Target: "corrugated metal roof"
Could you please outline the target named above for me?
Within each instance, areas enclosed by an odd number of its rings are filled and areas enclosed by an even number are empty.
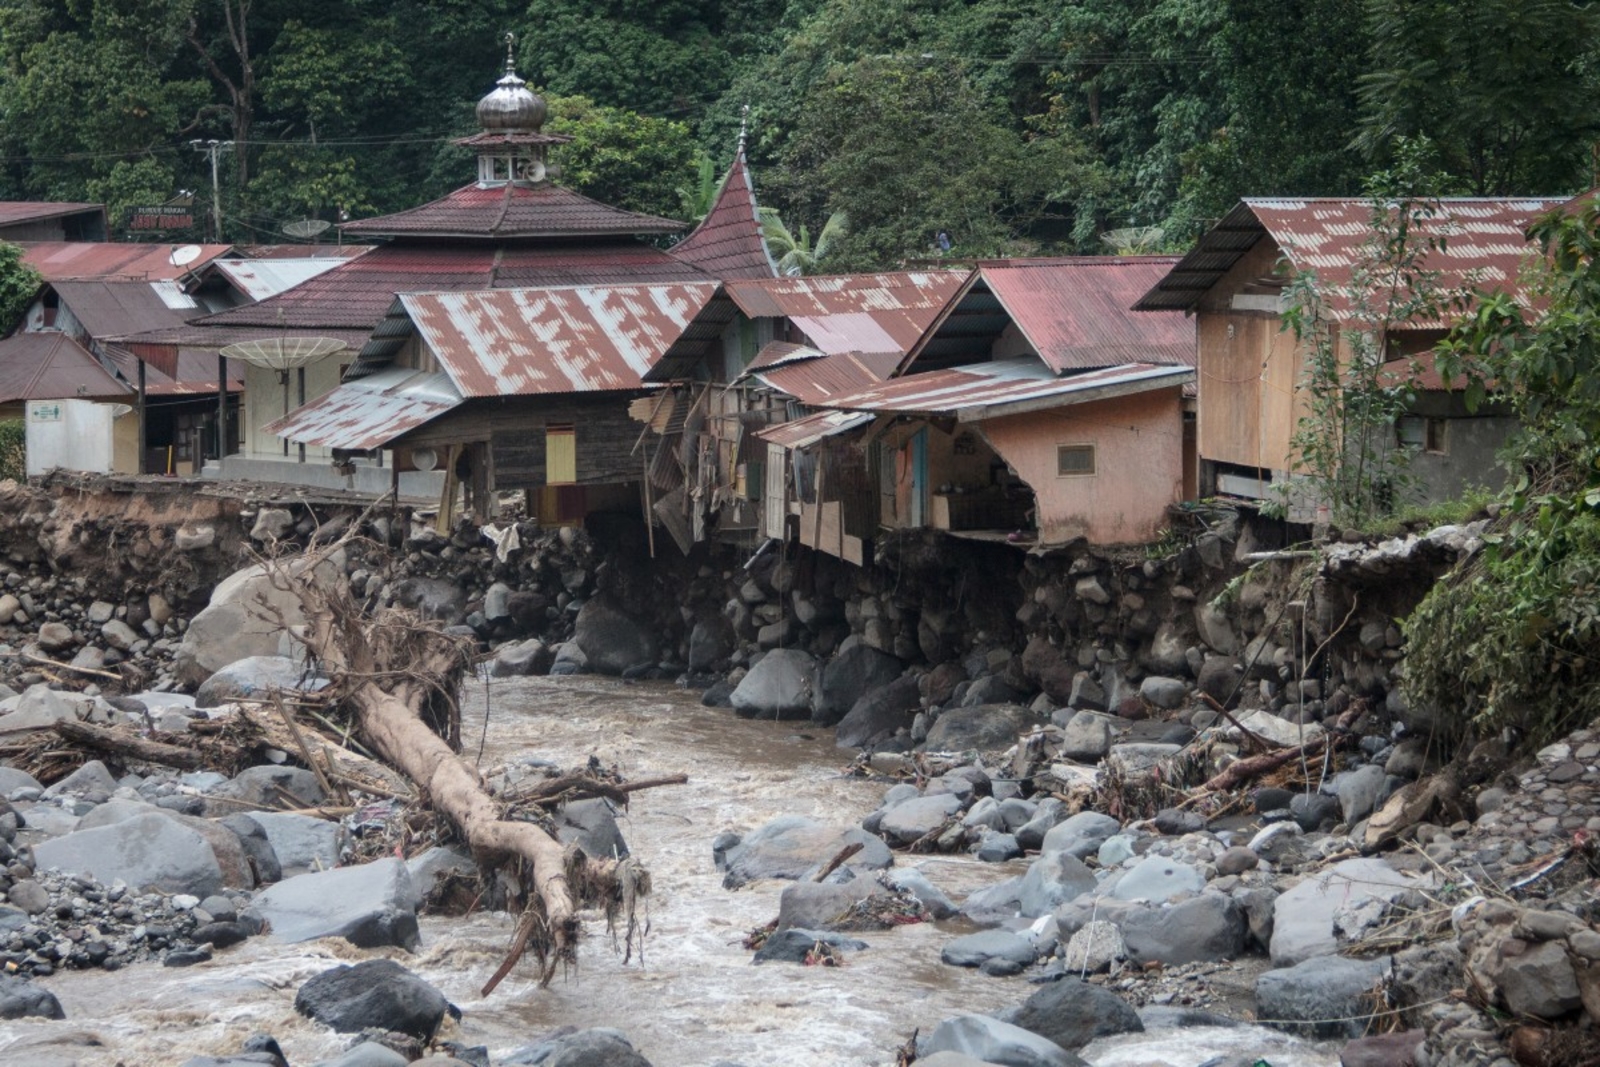
[[[24,261],[40,272],[46,282],[69,281],[139,281],[172,280],[201,269],[214,259],[230,251],[231,245],[185,245],[101,242],[17,242],[24,250]],[[175,249],[194,246],[200,250],[196,258],[181,266],[174,266],[170,259]]]
[[[752,376],[765,385],[789,396],[808,406],[822,406],[831,400],[857,393],[887,379],[894,372],[898,359],[893,353],[877,354],[845,353],[802,362],[785,363],[758,370]]]
[[[15,201],[0,201],[0,226],[43,220],[87,212],[104,213],[104,205],[97,203]]]
[[[126,383],[137,382],[139,361],[146,363],[146,393],[152,396],[183,396],[214,395],[217,391],[217,358],[215,353],[200,351],[164,351],[155,358],[146,353],[137,353],[129,346],[121,344],[102,344],[99,350]],[[227,360],[224,368],[229,392],[243,391],[244,368],[238,361]]]
[[[1138,310],[1190,309],[1264,236],[1270,236],[1296,271],[1314,270],[1329,290],[1347,287],[1365,246],[1374,237],[1372,200],[1360,198],[1251,199],[1236,206],[1134,306]],[[1440,215],[1420,222],[1422,232],[1446,238],[1446,247],[1428,256],[1422,268],[1441,272],[1440,284],[1448,289],[1464,285],[1515,292],[1523,262],[1533,251],[1525,233],[1537,218],[1565,203],[1559,198],[1527,197],[1523,198],[1447,198],[1439,201]]]
[[[682,222],[628,211],[595,201],[563,187],[548,183],[533,185],[514,183],[485,187],[473,183],[429,203],[389,215],[347,223],[341,228],[345,234],[364,236],[421,236],[494,239],[540,237],[563,238],[680,233],[685,228]]]
[[[480,397],[640,389],[643,376],[717,290],[715,282],[692,284],[582,287],[454,293],[404,294],[400,298],[423,343],[445,368],[463,397]]]
[[[0,403],[38,400],[121,397],[133,391],[107,371],[93,355],[64,333],[48,331],[19,334],[0,340]]]
[[[743,150],[741,146],[709,212],[691,234],[670,249],[670,255],[695,265],[718,279],[776,277],[778,272],[764,239],[753,188]]]
[[[806,345],[782,341],[772,341],[765,345],[745,368],[745,374],[784,364],[822,358],[825,354],[817,348]]]
[[[338,449],[367,450],[385,446],[410,431],[456,408],[464,400],[445,373],[422,372],[409,368],[387,368],[358,381],[341,384],[331,392],[264,426],[263,431],[296,442]]]
[[[868,390],[827,402],[825,406],[845,410],[934,415],[954,415],[961,421],[971,421],[1045,407],[1063,406],[1154,389],[1177,388],[1194,379],[1194,371],[1188,367],[1135,363],[1059,377],[1033,356],[1018,359],[990,362],[896,378]]]
[[[966,278],[965,272],[927,271],[729,281],[725,289],[741,311],[750,318],[789,318],[797,323],[814,346],[826,352],[876,352],[890,350],[903,353],[913,345]]]
[[[211,266],[251,301],[259,301],[275,295],[338,267],[346,259],[336,258],[305,258],[266,257],[249,259],[219,258]]]
[[[382,246],[264,301],[194,320],[195,327],[232,326],[283,328],[372,330],[382,319],[398,293],[502,289],[565,285],[594,285],[706,280],[706,274],[654,247],[629,239],[608,242],[524,247],[477,244],[434,247],[398,244]]]
[[[129,281],[66,281],[51,283],[61,302],[96,340],[122,338],[154,329],[180,325],[197,311],[197,305],[185,296],[181,301],[174,297],[175,290],[161,282]],[[187,305],[175,308],[174,303]]]
[[[829,411],[811,415],[756,431],[755,436],[770,443],[793,449],[809,447],[830,436],[840,434],[871,423],[876,416],[872,414],[840,411]]]

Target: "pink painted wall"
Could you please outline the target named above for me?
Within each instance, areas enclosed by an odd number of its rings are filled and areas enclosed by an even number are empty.
[[[1035,491],[1041,542],[1060,542],[1082,536],[1096,544],[1144,543],[1155,540],[1166,523],[1165,508],[1183,497],[1181,390],[1173,388],[1046,411],[991,419],[979,424],[988,442]],[[1093,475],[1058,475],[1057,446],[1094,444],[1097,470]]]

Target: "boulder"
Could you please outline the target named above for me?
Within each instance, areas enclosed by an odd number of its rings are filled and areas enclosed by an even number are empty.
[[[200,685],[195,694],[195,707],[210,708],[237,701],[264,700],[279,692],[288,696],[320,689],[327,683],[323,678],[308,678],[304,666],[285,656],[272,655],[249,657],[229,664],[211,675]]]
[[[658,654],[657,642],[652,632],[608,596],[600,595],[585,602],[576,619],[573,640],[583,652],[590,670],[611,675],[620,675],[631,668],[654,661]]]
[[[489,664],[489,672],[492,677],[512,677],[546,675],[553,664],[555,656],[554,651],[542,641],[535,637],[526,640],[510,642],[499,647]]]
[[[690,635],[688,657],[688,666],[691,671],[701,672],[713,670],[726,663],[737,647],[737,636],[731,623],[723,615],[709,615],[698,620],[692,629]]]
[[[1487,968],[1473,967],[1473,973],[1486,978],[1498,988],[1507,1008],[1516,1015],[1555,1019],[1582,1006],[1582,1000],[1573,964],[1561,941],[1544,941],[1514,954],[1502,950],[1495,954],[1494,966]]]
[[[1082,1059],[1039,1034],[988,1016],[965,1014],[943,1020],[927,1035],[918,1039],[917,1052],[919,1062],[926,1056],[948,1051],[971,1056],[982,1062],[1007,1067],[1086,1067]]]
[[[800,816],[786,816],[770,822],[725,851],[724,887],[733,889],[755,880],[767,878],[798,879],[831,860],[848,844],[859,842],[865,847],[849,859],[852,868],[881,869],[893,866],[893,855],[882,840],[858,827],[832,826]]]
[[[947,943],[941,951],[940,961],[951,966],[975,968],[983,967],[989,960],[998,958],[1022,967],[1030,966],[1038,958],[1039,949],[1032,939],[1010,930],[985,930],[955,938]]]
[[[373,959],[351,966],[341,965],[314,976],[301,986],[294,1000],[295,1011],[339,1032],[348,1033],[374,1028],[380,1031],[404,1033],[425,1041],[432,1037],[447,1013],[460,1015],[439,991],[392,959]]]
[[[211,675],[230,664],[249,657],[278,655],[286,628],[289,632],[306,621],[297,594],[278,586],[263,563],[236,572],[214,587],[208,606],[192,619],[172,663],[175,671],[185,685],[198,686]],[[334,587],[345,580],[343,554],[338,552],[317,563],[312,573],[313,580]],[[301,574],[310,563],[302,558],[289,562],[290,573]]]
[[[1361,858],[1343,861],[1306,879],[1280,895],[1274,903],[1270,953],[1273,964],[1282,969],[1315,957],[1331,955],[1338,949],[1334,918],[1341,909],[1358,906],[1367,901],[1391,901],[1414,884],[1379,858]]]
[[[63,796],[82,796],[92,794],[102,794],[102,799],[116,790],[117,782],[101,760],[88,760],[71,773],[44,790],[42,795],[47,799]]]
[[[1065,852],[1081,859],[1096,853],[1105,840],[1119,832],[1122,825],[1113,817],[1093,811],[1082,811],[1053,826],[1044,835],[1039,847],[1041,852]]]
[[[1105,716],[1085,710],[1076,712],[1067,722],[1062,731],[1061,754],[1068,759],[1086,763],[1094,763],[1105,757],[1110,749],[1112,737],[1110,726]]]
[[[815,674],[815,661],[809,653],[798,649],[774,649],[766,654],[746,675],[730,696],[735,714],[748,718],[785,719],[805,718],[810,715]]]
[[[792,927],[770,934],[754,955],[751,963],[784,962],[803,964],[811,957],[819,944],[840,953],[862,951],[869,947],[867,943],[838,933]]]
[[[44,683],[38,683],[27,688],[22,694],[5,702],[14,704],[14,708],[0,716],[0,735],[24,733],[50,729],[57,722],[80,719],[86,715],[86,706],[82,701],[72,699],[51,689]]]
[[[1032,863],[1023,878],[1018,894],[1018,904],[1021,914],[1029,918],[1035,918],[1051,913],[1056,908],[1096,888],[1097,883],[1093,873],[1080,859],[1066,852],[1044,852]]]
[[[465,615],[468,598],[467,591],[455,582],[440,578],[417,577],[400,581],[395,587],[395,600],[402,607],[414,611],[424,619],[441,622],[447,625],[460,623]]]
[[[286,795],[302,807],[312,807],[324,803],[327,797],[313,773],[304,769],[263,764],[247,768],[234,777],[207,792],[206,814],[224,816],[250,810],[270,810],[282,807]]]
[[[1020,734],[1037,724],[1039,717],[1029,709],[1016,705],[1003,704],[950,708],[941,713],[930,729],[924,744],[925,750],[958,752],[1002,750],[1013,745]]]
[[[1416,1055],[1425,1040],[1426,1032],[1420,1028],[1373,1035],[1358,1038],[1346,1044],[1340,1051],[1340,1067],[1412,1067]]]
[[[299,814],[281,812],[256,811],[244,816],[261,827],[279,865],[279,878],[290,877],[313,871],[330,870],[339,864],[347,831],[338,823]]]
[[[890,870],[883,876],[892,887],[909,893],[919,901],[933,920],[941,920],[953,916],[958,911],[952,900],[915,868],[903,867]]]
[[[249,534],[250,538],[257,541],[270,541],[282,539],[292,530],[295,524],[292,513],[286,509],[278,508],[261,508],[258,512]]]
[[[857,701],[837,724],[835,737],[838,746],[864,748],[891,738],[902,729],[909,729],[920,706],[918,678],[904,674],[888,684],[866,693]]]
[[[651,1067],[649,1061],[639,1054],[620,1031],[604,1028],[596,1028],[558,1035],[532,1046],[517,1050],[501,1062],[520,1067]]]
[[[58,999],[48,990],[23,977],[7,974],[0,974],[0,1019],[15,1019],[27,1017],[35,1017],[59,1020],[66,1018]]]
[[[1357,1037],[1366,1031],[1380,1001],[1371,995],[1388,969],[1388,959],[1360,960],[1334,956],[1309,958],[1292,967],[1264,972],[1256,981],[1257,1014],[1270,1026],[1307,1037],[1324,1039]]]
[[[1187,686],[1182,680],[1158,675],[1149,675],[1141,683],[1139,692],[1141,698],[1158,708],[1169,710],[1180,707],[1187,696]]]
[[[281,880],[282,868],[263,827],[248,814],[238,813],[217,819],[217,824],[231,832],[238,841],[243,853],[244,861],[251,871],[255,884],[264,885]]]
[[[1195,868],[1171,859],[1152,856],[1141,861],[1123,874],[1109,894],[1116,899],[1127,901],[1145,901],[1160,904],[1184,895],[1201,892],[1205,885],[1205,878]]]
[[[313,1067],[406,1067],[411,1061],[405,1056],[385,1046],[372,1041],[365,1041],[332,1060],[320,1061]]]
[[[326,937],[341,937],[362,948],[392,945],[414,952],[420,942],[415,912],[416,893],[406,864],[397,858],[387,858],[362,865],[300,875],[275,884],[256,896],[255,905],[279,941],[295,943]]]
[[[785,887],[780,894],[777,930],[799,928],[813,930],[831,931],[850,908],[880,891],[874,879],[858,878],[842,883],[796,882]]]
[[[1124,905],[1122,910],[1109,910],[1105,901],[1100,902],[1103,916],[1116,923],[1123,936],[1130,960],[1137,964],[1156,962],[1172,965],[1233,959],[1244,952],[1248,930],[1244,911],[1232,898],[1217,892],[1206,892],[1170,906],[1139,904]]]
[[[1348,824],[1353,824],[1371,815],[1381,801],[1387,777],[1382,766],[1367,764],[1340,777],[1337,789],[1337,794],[1344,820]]]
[[[865,697],[897,680],[905,668],[896,657],[863,644],[855,644],[827,661],[819,673],[812,709],[812,720],[822,726],[836,724]]]
[[[108,886],[119,879],[135,890],[183,893],[203,897],[220,891],[224,885],[223,871],[209,842],[199,832],[160,813],[141,815],[110,825],[79,831],[39,843],[33,850],[37,869],[57,868],[67,873],[89,876]]]
[[[1071,936],[1060,954],[1064,968],[1069,974],[1093,974],[1110,969],[1117,962],[1128,958],[1128,950],[1124,939],[1115,924],[1100,919],[1088,923]]]
[[[908,845],[941,828],[962,809],[962,802],[955,794],[925,795],[896,805],[885,812],[879,824],[879,832],[901,845]]]
[[[80,642],[71,627],[59,622],[45,622],[38,630],[36,640],[41,650],[53,656],[59,656],[76,647]]]
[[[593,798],[566,802],[558,808],[554,817],[557,838],[564,844],[575,845],[592,859],[623,859],[630,854],[616,819],[615,810],[607,799]]]
[[[1098,1038],[1123,1033],[1144,1031],[1144,1025],[1135,1009],[1109,990],[1071,977],[1066,977],[1042,986],[1017,1008],[1005,1014],[1006,1021],[1041,1036],[1066,1049],[1077,1050]]]

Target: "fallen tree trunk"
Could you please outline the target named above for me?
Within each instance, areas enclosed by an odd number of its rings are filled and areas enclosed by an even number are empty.
[[[64,720],[54,724],[53,731],[64,739],[117,756],[185,770],[199,770],[211,765],[213,761],[199,748],[158,742],[143,738],[129,731],[107,728],[73,720]]]
[[[459,735],[455,695],[471,659],[463,643],[397,610],[366,618],[342,585],[331,589],[317,582],[314,566],[275,566],[274,582],[299,595],[307,622],[301,637],[333,681],[330,688],[352,711],[358,734],[369,749],[408,777],[432,808],[450,821],[472,849],[482,868],[511,866],[515,881],[525,889],[523,915],[507,958],[482,990],[487,996],[531,946],[541,963],[541,986],[549,984],[558,964],[576,963],[579,901],[604,904],[609,920],[622,911],[627,916],[626,939],[630,955],[637,930],[632,913],[634,900],[649,893],[649,876],[632,861],[593,860],[559,842],[536,823],[508,818],[472,767],[461,759],[439,730],[452,737]],[[320,551],[327,554],[342,545],[342,540]]]

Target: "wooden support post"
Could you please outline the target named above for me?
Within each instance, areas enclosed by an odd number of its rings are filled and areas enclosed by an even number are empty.
[[[227,415],[228,400],[227,381],[227,362],[226,357],[218,353],[218,400],[217,423],[217,454],[220,475],[222,463],[226,455],[228,422]]]
[[[147,364],[141,357],[138,361],[137,378],[137,418],[138,450],[136,470],[140,475],[146,473],[147,425]]]

